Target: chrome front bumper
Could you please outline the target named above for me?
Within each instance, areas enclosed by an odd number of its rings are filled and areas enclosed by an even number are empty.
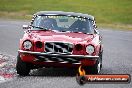
[[[50,53],[40,52],[26,51],[22,50],[18,50],[19,53],[28,54],[36,55],[47,56],[57,57],[61,57],[74,58],[83,58],[93,60],[95,60],[99,58],[99,56],[95,56],[85,55],[74,55],[63,53],[60,54],[56,53],[58,54]]]

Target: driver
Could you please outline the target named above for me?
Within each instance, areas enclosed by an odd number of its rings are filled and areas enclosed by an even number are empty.
[[[52,18],[48,18],[41,20],[41,23],[39,24],[43,25],[41,26],[47,29],[51,29],[56,30],[58,28],[56,20]]]

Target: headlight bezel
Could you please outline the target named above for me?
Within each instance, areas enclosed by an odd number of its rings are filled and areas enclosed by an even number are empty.
[[[95,49],[94,45],[90,44],[86,46],[86,52],[90,55],[92,55],[95,51]]]
[[[32,42],[30,40],[26,40],[22,42],[24,43],[22,45],[25,50],[31,50],[33,46]]]

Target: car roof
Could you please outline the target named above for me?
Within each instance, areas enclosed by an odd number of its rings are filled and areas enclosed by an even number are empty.
[[[86,14],[79,13],[71,12],[57,11],[40,11],[35,14],[36,15],[65,15],[69,16],[69,15],[73,16],[77,16],[84,17],[89,19],[94,20],[94,16]]]

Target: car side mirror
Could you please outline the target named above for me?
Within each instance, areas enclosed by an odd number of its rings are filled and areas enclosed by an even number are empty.
[[[31,27],[28,25],[23,25],[23,29],[29,29]]]

